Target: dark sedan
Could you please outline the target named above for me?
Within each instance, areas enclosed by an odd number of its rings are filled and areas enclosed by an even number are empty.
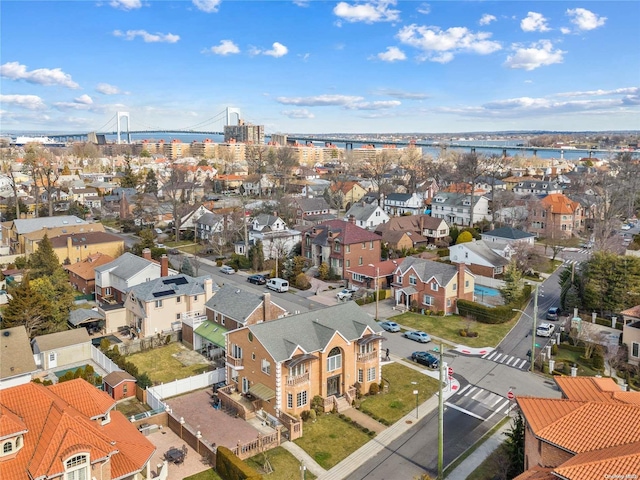
[[[266,283],[266,279],[263,275],[259,275],[255,274],[257,275],[251,275],[247,277],[247,281],[254,284],[259,285],[265,285]]]
[[[428,352],[420,351],[412,352],[411,359],[416,362],[426,366],[432,369],[437,369],[439,365],[439,361],[436,356]]]

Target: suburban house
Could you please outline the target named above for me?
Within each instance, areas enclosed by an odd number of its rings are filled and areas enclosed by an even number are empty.
[[[513,193],[520,195],[534,194],[535,195],[544,195],[562,193],[563,191],[562,185],[558,182],[547,180],[522,180],[513,186]]]
[[[482,190],[490,193],[496,190],[506,190],[506,184],[500,179],[493,176],[481,176],[476,178],[474,182],[474,191]]]
[[[431,215],[436,218],[444,219],[450,224],[465,226],[470,226],[471,220],[471,212],[473,207],[473,220],[474,224],[483,220],[491,221],[491,216],[489,210],[489,201],[485,196],[479,195],[474,195],[472,200],[471,196],[463,193],[456,193],[440,192],[433,198],[432,205],[432,211]]]
[[[455,264],[463,264],[467,266],[472,273],[486,277],[494,278],[498,275],[502,274],[506,265],[508,265],[509,260],[495,252],[485,241],[480,240],[453,245],[449,247],[449,257],[451,262]]]
[[[244,195],[263,196],[270,196],[275,188],[275,183],[269,175],[265,174],[252,174],[245,177],[241,188]]]
[[[121,237],[111,233],[105,232],[88,232],[86,233],[78,233],[63,235],[50,239],[51,245],[61,264],[68,263],[72,264],[83,261],[88,257],[95,254],[100,253],[114,257],[118,257],[124,250],[124,241]]]
[[[425,212],[425,204],[423,198],[416,193],[391,193],[384,198],[384,209],[390,216],[411,215],[417,215]]]
[[[4,245],[9,245],[11,249],[12,254],[26,254],[25,249],[23,236],[28,233],[40,230],[58,227],[67,227],[73,225],[83,225],[88,228],[89,223],[75,216],[55,216],[53,217],[44,217],[25,219],[18,219],[11,221],[2,223],[2,241]],[[41,238],[44,236],[44,232]]]
[[[336,212],[331,208],[323,197],[315,197],[311,198],[303,197],[292,197],[291,202],[295,210],[296,224],[311,225],[327,220],[334,219],[336,218]]]
[[[76,379],[46,387],[32,382],[3,390],[0,399],[0,408],[2,412],[2,431],[0,457],[0,479],[60,479],[139,480],[151,478],[151,458],[156,449],[123,414],[115,410],[116,402],[109,395],[97,389],[82,379]]]
[[[377,234],[368,231],[357,226],[353,223],[340,220],[330,220],[312,227],[303,233],[302,250],[302,255],[311,261],[315,267],[325,263],[337,274],[344,278],[347,268],[380,262],[381,240]]]
[[[287,225],[278,215],[274,213],[274,215],[264,214],[260,214],[255,217],[251,222],[252,230],[258,232],[283,231],[287,229]]]
[[[181,218],[180,231],[195,231],[197,227],[198,220],[205,214],[210,214],[214,213],[203,205],[199,205],[198,207],[192,210]]]
[[[380,357],[382,340],[381,329],[374,320],[354,302],[347,302],[318,311],[314,311],[248,326],[229,332],[226,336],[227,384],[243,393],[247,393],[260,402],[255,406],[278,418],[282,412],[295,417],[310,408],[311,400],[317,395],[324,399],[325,410],[331,410],[339,401],[336,397],[345,396],[349,406],[356,395],[356,387],[362,392],[368,392],[370,385],[381,381]]]
[[[111,262],[115,259],[109,255],[105,255],[101,253],[95,253],[97,254],[90,255],[82,261],[69,265],[64,265],[63,268],[69,272],[69,281],[76,290],[85,294],[95,294],[95,268]]]
[[[399,264],[403,262],[404,258],[377,262],[365,265],[352,267],[347,270],[347,278],[351,287],[365,288],[370,289],[385,290],[389,289],[394,278],[393,274]]]
[[[332,184],[329,189],[333,197],[336,198],[339,203],[339,208],[342,210],[347,210],[362,198],[367,192],[357,181],[339,181]]]
[[[628,352],[628,363],[635,365],[640,365],[640,304],[620,312],[623,316],[624,321],[622,338],[622,342],[626,345]]]
[[[481,233],[481,239],[490,245],[494,243],[499,244],[508,244],[512,245],[518,242],[524,242],[530,245],[534,245],[535,241],[535,235],[510,227],[501,227],[485,233]]]
[[[474,276],[462,263],[454,265],[413,257],[408,257],[395,269],[393,283],[391,284],[396,306],[404,306],[407,310],[414,306],[421,309],[449,314],[457,312],[457,299],[473,300],[474,295]]]
[[[449,236],[449,226],[445,220],[423,214],[418,215],[393,217],[386,223],[377,227],[375,231],[381,236],[384,243],[392,244],[390,235],[394,232],[404,232],[409,233],[412,241],[412,247],[425,243],[424,239],[429,243],[434,244],[443,239]]]
[[[529,207],[530,231],[538,236],[549,238],[567,238],[584,231],[585,223],[584,210],[580,203],[572,200],[563,194],[551,194],[546,196],[541,200],[533,202]]]
[[[91,339],[85,328],[81,328],[48,334],[35,337],[31,340],[33,355],[36,361],[37,366],[44,370],[48,370],[56,368],[61,368],[65,366],[91,359],[92,356],[91,351],[92,346]]]
[[[35,252],[40,242],[46,234],[49,239],[53,239],[62,235],[81,234],[96,232],[105,232],[104,226],[100,223],[93,223],[88,225],[84,224],[72,225],[61,227],[45,228],[26,233],[20,237],[23,244],[24,249],[23,253],[27,256]]]
[[[18,326],[0,330],[0,390],[31,382],[32,376],[38,369],[34,360],[27,331],[24,326]]]
[[[390,217],[377,203],[369,204],[361,201],[352,204],[351,208],[347,211],[343,219],[345,221],[349,221],[352,217],[355,221],[355,223],[358,227],[370,230],[374,230],[380,225],[389,221]]]
[[[205,213],[199,217],[196,222],[196,235],[198,239],[208,242],[225,242],[221,235],[225,229],[225,216],[214,213]],[[218,235],[218,239],[216,241],[216,235]]]
[[[124,371],[116,370],[103,377],[103,391],[107,393],[112,398],[116,401],[136,396],[136,379],[130,374]]]
[[[611,378],[553,376],[562,394],[562,399],[556,399],[515,396],[524,420],[524,472],[514,480],[536,479],[541,480],[563,479],[572,480],[588,480],[608,477],[635,478],[640,470],[640,392],[624,392]]]

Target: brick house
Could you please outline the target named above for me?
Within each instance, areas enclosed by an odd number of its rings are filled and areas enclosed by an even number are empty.
[[[113,261],[115,259],[111,256],[100,253],[95,253],[97,254],[90,255],[82,261],[69,265],[64,265],[63,268],[69,272],[69,281],[76,290],[85,294],[91,294],[95,293],[95,268]]]
[[[473,300],[474,295],[474,275],[461,263],[456,266],[434,261],[413,257],[408,257],[395,269],[393,282],[391,285],[396,306],[401,305],[408,309],[415,303],[419,309],[434,311],[442,311],[446,314],[451,314],[457,312],[457,299]]]
[[[317,225],[303,233],[302,254],[305,258],[310,259],[313,265],[318,266],[323,263],[328,264],[331,269],[341,277],[345,279],[346,269],[360,265],[366,265],[379,262],[381,253],[381,238],[377,234],[358,227],[354,223],[341,220],[330,220]]]
[[[516,400],[524,418],[525,426],[524,472],[514,480],[532,479],[549,480],[555,479],[582,480],[612,477],[623,478],[635,478],[640,470],[640,392],[624,392],[611,378],[577,377],[555,377],[554,379],[562,393],[562,399],[526,397],[517,396]]]
[[[332,184],[329,188],[333,195],[340,203],[340,209],[345,210],[349,209],[353,205],[361,200],[361,199],[367,192],[357,181],[347,181],[345,182],[337,182]]]
[[[428,243],[435,244],[438,240],[442,240],[449,235],[449,225],[441,218],[436,218],[429,215],[419,214],[420,215],[403,216],[390,218],[388,222],[378,226],[375,230],[378,234],[382,236],[383,242],[387,242],[392,243],[386,238],[392,236],[390,232],[405,232],[410,233],[410,237],[415,238],[414,245],[425,242],[422,240],[418,241],[419,238],[426,239]]]
[[[118,479],[139,480],[151,478],[151,468],[150,461],[156,449],[121,412],[115,411],[116,402],[105,393],[97,389],[82,379],[76,379],[46,387],[32,382],[3,390],[0,399],[2,431],[0,455],[0,479],[81,479],[114,480]]]
[[[226,337],[227,364],[227,384],[243,393],[248,393],[259,401],[255,408],[261,408],[271,415],[279,416],[282,412],[294,416],[310,409],[311,400],[318,394],[324,399],[325,410],[331,410],[338,397],[345,396],[349,406],[355,397],[357,383],[362,392],[368,392],[371,384],[380,382],[381,329],[373,319],[353,301],[323,309],[320,316],[317,312],[309,312],[244,327],[229,332]]]
[[[580,203],[572,200],[563,194],[551,194],[546,196],[541,200],[534,200],[529,207],[530,217],[530,232],[542,237],[553,238],[567,238],[584,231],[585,223],[584,210]]]
[[[327,220],[336,218],[336,211],[332,209],[323,197],[313,197],[309,198],[305,197],[292,197],[290,202],[292,207],[295,211],[295,220],[296,224],[305,225],[312,225]]]
[[[116,401],[135,396],[136,392],[136,378],[124,371],[114,371],[103,377],[103,390]]]

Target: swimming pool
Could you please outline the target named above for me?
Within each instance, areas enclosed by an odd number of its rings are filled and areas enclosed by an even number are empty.
[[[474,295],[478,297],[493,297],[500,296],[500,294],[499,290],[493,288],[480,285],[475,285],[474,288]]]

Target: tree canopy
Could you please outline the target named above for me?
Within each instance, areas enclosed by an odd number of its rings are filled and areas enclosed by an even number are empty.
[[[28,263],[31,275],[34,278],[39,278],[43,276],[52,276],[56,271],[61,270],[60,261],[59,259],[53,250],[51,243],[47,235],[45,234],[34,253],[30,255]]]
[[[468,231],[463,231],[458,235],[456,240],[456,244],[466,243],[470,242],[474,239],[473,238],[472,234]]]

